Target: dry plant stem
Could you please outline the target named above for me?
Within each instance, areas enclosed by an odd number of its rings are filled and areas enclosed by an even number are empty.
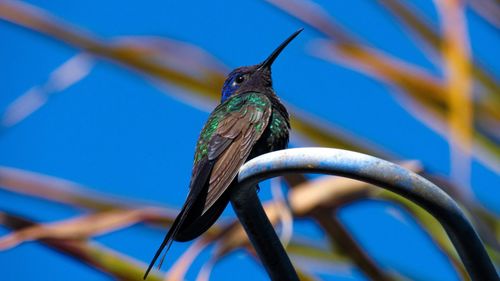
[[[289,193],[289,201],[296,216],[314,217],[317,212],[327,212],[327,210],[336,210],[349,203],[373,197],[391,201],[403,207],[411,213],[419,224],[423,225],[436,244],[440,251],[444,253],[455,266],[464,280],[470,280],[463,265],[460,261],[456,252],[449,240],[446,236],[440,224],[430,215],[417,205],[406,199],[391,192],[377,188],[369,184],[345,178],[332,178],[326,176],[322,178],[310,181],[302,175],[293,175],[290,179],[286,176],[287,181],[292,189]],[[358,264],[371,264],[376,267],[376,264],[363,259],[368,254],[360,255],[354,255],[350,251],[343,253],[349,257]],[[405,167],[415,172],[421,172],[422,168],[417,162],[409,161],[401,164]],[[331,241],[337,245],[336,248],[341,248],[342,240],[351,240],[357,243],[353,237],[346,231],[347,237],[341,237],[338,239],[330,237]],[[314,201],[305,205],[297,203],[300,198],[304,198],[305,194],[308,194],[306,198]],[[364,251],[358,243],[355,251]],[[342,223],[334,217],[336,223]],[[304,206],[309,206],[312,208],[304,208]],[[322,191],[315,192],[318,188]]]
[[[336,210],[346,203],[367,197],[369,188],[367,184],[347,179],[339,179],[345,182],[351,182],[354,188],[350,188],[351,194],[347,192],[337,194],[343,194],[342,198],[331,198],[336,200],[336,203],[329,203],[332,208],[319,207],[327,202],[317,201],[323,204],[315,204],[315,207],[308,210],[306,214],[316,220],[327,233],[330,239],[331,243],[336,245],[336,248],[341,249],[343,254],[349,257],[371,280],[384,281],[395,280],[394,278],[383,271],[376,263],[363,249],[336,216]],[[291,185],[292,190],[290,195],[293,199],[295,192],[301,189],[305,191],[304,185],[308,183],[307,177],[302,176],[302,180],[295,174],[289,182],[286,175],[285,178]],[[310,182],[311,186],[308,189],[316,188]],[[317,197],[318,198],[325,198],[325,196]],[[297,186],[302,186],[298,190]]]
[[[58,178],[8,167],[0,166],[0,184],[1,188],[14,192],[43,199],[66,204],[80,208],[84,208],[96,211],[106,211],[114,209],[121,209],[130,207],[132,205],[120,200],[114,199],[110,196],[92,192],[92,189],[84,187],[76,183]]]
[[[296,148],[272,152],[255,158],[246,163],[241,167],[238,178],[241,187],[246,187],[266,179],[288,173],[321,173],[333,175],[340,175],[373,184],[403,196],[414,202],[425,209],[441,223],[457,250],[472,280],[500,280],[498,275],[477,233],[465,214],[453,199],[438,187],[424,178],[393,163],[371,156],[350,151],[327,148]]]
[[[298,174],[286,175],[287,182],[290,186],[297,187],[289,193],[291,206],[294,210],[295,216],[308,216],[312,208],[320,206],[337,206],[348,197],[362,199],[369,195],[370,188],[364,183],[343,178],[329,179],[330,180],[323,179],[305,184],[307,179],[302,175]],[[62,201],[69,204],[79,206],[79,202],[89,202],[89,206],[85,204],[86,207],[97,206],[94,202],[94,198],[88,198],[83,195],[87,193],[85,188],[72,183],[54,178],[41,177],[35,174],[17,170],[15,173],[6,173],[11,170],[5,168],[0,169],[1,175],[0,180],[4,186],[9,185],[11,191],[17,192],[21,192],[35,196],[42,196],[57,202]],[[218,255],[224,255],[239,247],[245,247],[243,241],[247,241],[243,229],[238,225],[231,224],[232,226],[221,228],[212,228],[210,232],[205,237],[211,241],[222,239],[218,248]],[[266,212],[272,221],[275,221],[275,217],[272,204],[266,204]],[[421,168],[415,163],[411,161],[403,165],[411,170],[416,171]],[[418,215],[422,213],[417,207],[415,213],[420,220],[425,222],[426,228],[435,229],[430,226],[428,221]],[[108,195],[101,194],[97,197],[103,200],[104,206],[108,206],[108,202],[112,202]],[[84,197],[77,200],[72,200],[75,186],[78,187],[76,193]],[[303,205],[301,201],[306,194],[313,202]],[[436,237],[444,237],[440,227],[438,226],[437,232],[431,232]],[[148,221],[156,221],[164,223],[168,223],[168,219],[153,220],[149,217]],[[314,188],[318,183],[321,190],[317,192],[313,192]],[[232,234],[228,236],[239,237],[234,241],[224,234]],[[53,185],[57,186],[64,185],[62,189],[54,189]],[[319,192],[322,193],[318,196],[313,195]],[[32,191],[40,191],[34,195]],[[434,220],[432,225],[437,224]],[[328,194],[323,193],[328,190]],[[402,204],[406,206],[407,202]],[[446,248],[450,249],[451,245]],[[26,179],[34,179],[29,181]],[[57,197],[50,196],[52,194]],[[444,239],[448,241],[446,237]]]
[[[209,95],[215,91],[219,92],[218,85],[223,83],[224,75],[219,75],[211,77],[212,81],[205,81],[180,72],[174,69],[170,69],[151,60],[146,59],[132,49],[125,46],[116,45],[100,41],[96,36],[72,28],[63,22],[58,22],[56,18],[51,17],[47,14],[27,4],[16,2],[6,1],[0,4],[0,18],[46,35],[51,38],[59,39],[72,46],[103,58],[111,59],[137,70],[143,71],[157,78],[164,79],[185,88]],[[217,82],[216,78],[221,81]]]
[[[466,187],[470,185],[471,153],[473,129],[473,119],[471,89],[469,50],[468,34],[465,22],[464,6],[461,0],[435,0],[441,18],[443,33],[443,47],[444,69],[446,74],[449,110],[448,116],[449,124],[449,139],[451,154],[451,174],[453,179],[457,182],[465,182]]]
[[[496,31],[500,30],[500,20],[498,16],[500,13],[500,3],[496,0],[466,0],[467,4],[472,7],[472,9],[490,24],[496,29]]]
[[[104,212],[121,212],[126,213],[141,209],[140,214],[144,222],[151,224],[163,226],[170,224],[174,219],[177,212],[171,209],[156,207],[151,207],[144,202],[139,202],[122,198],[117,198],[112,195],[103,193],[97,193],[91,188],[66,180],[55,177],[3,166],[0,166],[0,188],[8,191],[67,205],[88,210],[99,213]],[[215,225],[207,231],[207,235],[212,235],[220,232],[219,226]]]
[[[322,50],[317,50],[315,55],[330,61],[339,62],[339,61],[378,79],[396,86],[410,97],[413,103],[418,104],[430,114],[434,115],[433,122],[443,123],[446,119],[447,101],[447,88],[441,81],[423,70],[370,47],[366,45],[346,31],[327,15],[325,11],[311,1],[300,1],[266,0],[270,3],[286,13],[311,27],[329,38],[329,42],[324,44]],[[475,157],[485,165],[495,171],[499,171],[500,148],[487,135],[477,131],[473,134]],[[478,114],[488,113],[489,103],[476,104]],[[430,128],[435,129],[427,120],[420,118],[421,121],[426,123]],[[441,136],[444,132],[437,131]]]
[[[343,252],[351,257],[356,265],[372,280],[379,281],[390,281],[397,280],[382,270],[370,256],[360,247],[358,243],[336,216],[336,209],[332,210],[317,210],[313,212],[313,217],[327,233],[334,244]]]
[[[399,21],[420,38],[429,46],[433,54],[437,56],[442,45],[442,39],[439,34],[429,23],[414,7],[411,7],[411,2],[399,0],[379,0],[378,2],[396,16]],[[480,82],[488,94],[480,98],[478,101],[487,112],[496,117],[497,120],[500,120],[500,109],[498,106],[500,102],[500,95],[498,95],[498,89],[500,86],[496,78],[488,71],[484,69],[485,68],[476,61],[471,64],[472,70],[472,74],[476,80]],[[483,0],[474,0],[472,1],[467,1],[471,6],[482,1]],[[500,7],[495,8],[500,11]],[[481,114],[483,112],[477,112],[477,114]],[[417,41],[418,43],[422,41]]]
[[[91,214],[52,223],[38,224],[18,230],[0,237],[0,250],[3,250],[14,247],[21,243],[28,241],[44,239],[85,239],[94,236],[118,230],[130,226],[139,222],[154,219],[160,219],[163,217],[157,209],[149,208],[150,209],[132,210],[117,210]]]
[[[219,96],[218,86],[223,81],[223,74],[215,70],[203,80],[197,79],[146,59],[139,55],[135,49],[126,45],[101,43],[94,37],[71,28],[64,28],[65,24],[43,12],[26,4],[10,3],[0,3],[0,18],[46,35],[52,38],[57,39],[102,57],[111,59],[121,64],[134,68],[142,73],[168,82],[180,87],[196,92],[202,96],[213,99]],[[325,134],[315,123],[303,118],[293,118],[292,122],[297,131],[311,139],[317,144],[353,149],[352,142],[341,132]],[[418,74],[414,72],[409,75],[402,77],[400,82],[404,85],[410,84],[418,88],[426,85],[419,93],[430,94],[426,97],[432,99],[438,96],[443,87],[437,84],[437,92],[430,87],[434,83],[428,79],[424,80],[415,78]],[[492,144],[490,140],[482,135],[477,135],[476,138],[479,144],[496,155],[500,155],[500,151]],[[367,144],[358,142],[355,150],[386,158]],[[327,30],[328,34],[349,42],[350,38],[340,31],[332,29]],[[370,53],[362,52],[364,58],[375,59]],[[346,49],[347,53],[357,54],[360,50],[352,50]],[[495,164],[481,156],[488,166]],[[401,74],[401,69],[390,73]],[[488,110],[478,110],[478,112],[485,112]],[[329,21],[323,24],[328,27]],[[274,4],[280,3],[274,0]],[[213,83],[218,80],[220,83]]]
[[[110,44],[99,41],[95,36],[70,27],[65,23],[50,15],[46,12],[23,3],[0,3],[0,19],[7,21],[45,35],[52,39],[58,40],[103,58],[106,58],[137,70],[142,74],[162,80],[200,95],[205,98],[209,98],[213,100],[219,100],[220,88],[224,79],[224,74],[218,69],[213,69],[211,73],[201,80],[165,67],[145,58],[139,53],[125,45],[117,43]],[[318,145],[340,147],[383,157],[390,158],[379,149],[375,149],[371,144],[361,141],[359,137],[355,139],[339,129],[333,131],[331,125],[314,119],[301,117],[301,113],[294,112],[291,121],[295,131],[312,140]],[[325,125],[318,126],[321,122]]]
[[[140,281],[146,268],[145,266],[129,257],[106,248],[96,243],[91,243],[85,240],[69,239],[42,239],[40,242],[55,250],[59,251],[87,264],[92,267],[110,275],[120,280],[135,280]],[[17,216],[5,213],[0,213],[0,223],[14,230],[20,230],[24,228],[36,226],[37,224],[27,219]],[[160,276],[153,274],[150,277],[151,281],[158,281],[163,280]]]
[[[409,213],[412,214],[416,222],[429,236],[432,241],[436,246],[448,259],[463,281],[470,281],[471,279],[459,257],[455,249],[449,240],[445,235],[442,227],[437,220],[428,214],[418,206],[403,197],[393,194],[389,194],[383,191],[379,194],[374,196],[375,197],[390,201],[396,203]]]
[[[208,246],[211,241],[204,236],[194,242],[176,261],[174,265],[170,267],[170,269],[167,274],[167,279],[173,281],[177,281],[184,280],[184,277],[187,273],[190,267],[201,252]]]
[[[444,88],[440,81],[421,68],[404,62],[381,51],[365,45],[339,25],[331,18],[327,15],[325,11],[311,1],[300,1],[266,0],[270,3],[282,11],[297,19],[327,37],[332,48],[339,52],[341,56],[347,58],[358,66],[362,66],[374,70],[382,71],[392,81],[403,86],[416,88],[415,89],[438,106],[444,105]]]
[[[292,133],[296,132],[300,133],[300,137],[304,138],[309,141],[318,146],[327,146],[343,148],[345,149],[358,151],[373,155],[377,155],[384,158],[391,159],[397,158],[396,156],[359,136],[352,135],[328,122],[321,119],[304,113],[290,105],[287,104],[287,108],[291,108],[291,126],[293,129]]]
[[[491,250],[500,253],[500,243],[495,236],[495,228],[500,228],[500,222],[495,215],[490,213],[476,202],[472,200],[468,197],[464,197],[465,193],[460,192],[460,188],[444,178],[439,176],[423,173],[422,175],[433,182],[437,183],[447,193],[459,203],[464,206],[467,211],[471,212],[470,215],[482,239]],[[500,262],[498,259],[496,263]]]
[[[352,202],[370,198],[377,198],[387,200],[395,203],[407,210],[412,215],[419,225],[422,225],[423,230],[428,233],[431,238],[440,251],[445,255],[455,267],[461,276],[463,280],[470,280],[470,279],[454,248],[449,239],[444,232],[442,227],[436,219],[430,215],[420,207],[403,197],[388,191],[379,189],[371,185],[351,180],[353,185],[360,184],[366,188],[366,192],[354,192],[347,196],[343,196],[341,200],[336,200],[336,203],[323,208],[322,211],[333,210],[333,215],[339,209]],[[334,242],[340,244],[336,246],[340,248],[342,243],[335,242],[337,241],[343,241],[335,239]],[[335,223],[341,223],[341,221],[334,217]],[[362,247],[358,244],[358,248],[362,251]],[[328,206],[328,205],[321,204],[317,206]],[[340,186],[332,186],[330,187],[339,188]],[[349,239],[355,240],[351,235]],[[309,183],[312,185],[315,183]]]

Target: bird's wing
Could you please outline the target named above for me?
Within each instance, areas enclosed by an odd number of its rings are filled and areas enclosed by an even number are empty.
[[[203,210],[203,214],[213,206],[226,190],[236,176],[239,170],[250,154],[255,144],[260,137],[267,126],[272,110],[271,102],[265,95],[252,92],[239,95],[228,101],[224,116],[219,121],[217,128],[208,145],[208,161],[214,161],[208,184],[208,191]]]
[[[164,248],[168,249],[185,221],[189,222],[204,214],[223,194],[236,176],[240,167],[248,157],[254,145],[260,137],[267,126],[272,111],[271,102],[265,95],[254,92],[249,92],[232,97],[215,109],[210,116],[201,133],[198,141],[190,187],[190,191],[181,211],[170,228],[162,243],[157,251],[144,276],[145,279]]]

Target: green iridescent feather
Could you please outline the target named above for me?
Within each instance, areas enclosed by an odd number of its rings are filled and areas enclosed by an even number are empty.
[[[208,155],[208,149],[209,143],[213,136],[219,126],[219,123],[226,118],[228,114],[239,111],[242,115],[247,114],[247,108],[251,106],[259,111],[263,111],[267,108],[271,107],[271,103],[265,95],[255,92],[251,92],[233,96],[226,101],[215,108],[206,123],[198,139],[194,160],[195,165],[202,159]],[[262,126],[265,122],[257,122],[255,129],[260,132],[263,129]]]

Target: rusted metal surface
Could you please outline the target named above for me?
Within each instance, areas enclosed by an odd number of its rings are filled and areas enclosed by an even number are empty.
[[[436,218],[443,226],[455,247],[472,280],[482,281],[486,280],[499,281],[500,279],[480,239],[472,225],[453,199],[431,182],[420,176],[396,164],[371,156],[346,150],[326,148],[299,148],[278,151],[266,154],[253,159],[240,168],[238,179],[239,183],[238,187],[233,190],[232,202],[238,216],[272,280],[297,280],[295,272],[290,261],[264,213],[254,211],[262,208],[255,193],[255,187],[259,182],[269,178],[291,173],[316,173],[342,176],[370,183],[394,192],[418,204]]]

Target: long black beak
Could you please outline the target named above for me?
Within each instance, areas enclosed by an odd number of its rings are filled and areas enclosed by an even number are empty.
[[[280,44],[266,60],[261,63],[258,69],[266,69],[270,70],[271,66],[275,60],[286,46],[304,29],[302,28],[301,28],[288,37],[285,41]]]

